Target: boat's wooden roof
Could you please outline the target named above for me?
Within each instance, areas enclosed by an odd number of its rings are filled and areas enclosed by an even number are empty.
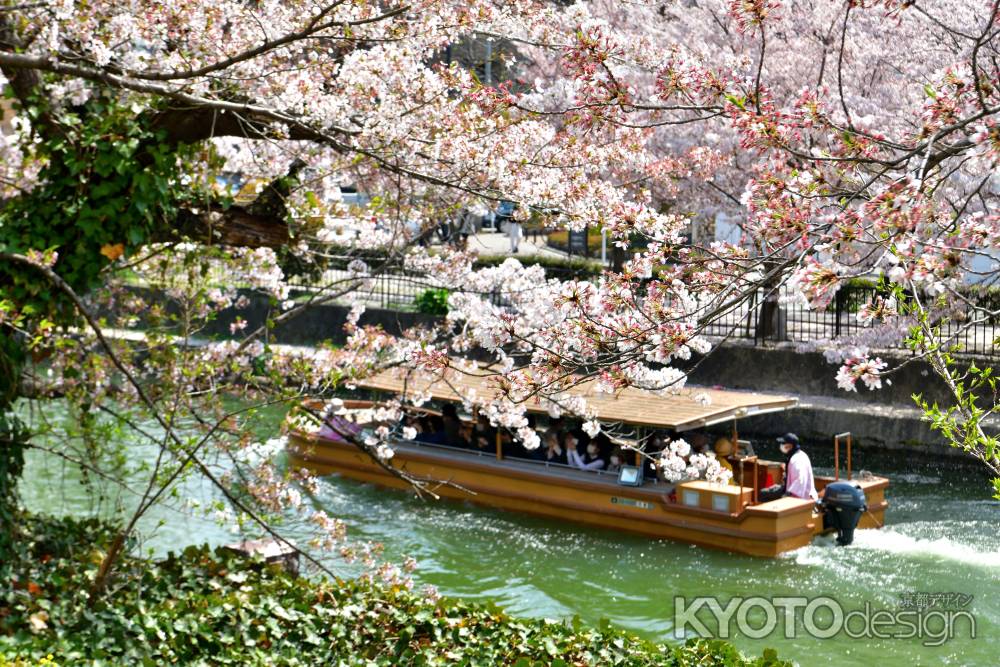
[[[660,395],[634,388],[626,388],[613,395],[596,391],[596,383],[586,380],[565,393],[582,396],[599,419],[610,422],[618,422],[647,427],[685,431],[755,414],[789,409],[797,406],[798,398],[775,395],[691,386],[686,387],[675,394]],[[425,393],[437,400],[461,401],[461,395],[473,390],[478,397],[488,397],[495,391],[489,381],[497,375],[488,371],[480,371],[477,375],[449,370],[445,376],[391,369],[359,382],[359,386],[369,389],[399,394],[405,390],[409,396]],[[531,400],[527,406],[528,412],[545,413],[548,409],[538,400]]]

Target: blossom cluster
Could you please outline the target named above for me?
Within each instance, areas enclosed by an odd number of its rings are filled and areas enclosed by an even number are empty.
[[[655,463],[668,481],[673,482],[703,478],[712,483],[719,484],[728,484],[732,477],[732,471],[723,467],[716,458],[714,453],[692,453],[691,446],[684,440],[679,438],[669,442],[667,446],[659,455]]]

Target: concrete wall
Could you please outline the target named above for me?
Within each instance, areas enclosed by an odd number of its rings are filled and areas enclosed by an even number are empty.
[[[290,320],[275,327],[273,331],[273,340],[279,343],[295,345],[317,344],[326,341],[341,345],[346,339],[343,327],[350,307],[337,304],[322,304],[310,308]],[[262,325],[268,318],[278,316],[282,311],[271,306],[268,298],[257,294],[247,294],[251,304],[246,308],[222,310],[218,318],[204,331],[204,335],[230,336],[230,324],[239,316],[248,322],[247,331]],[[359,325],[380,325],[390,334],[397,335],[402,331],[417,325],[431,325],[440,318],[420,313],[369,308],[361,315]]]
[[[794,344],[776,344],[756,346],[743,341],[731,341],[714,349],[708,356],[695,359],[688,363],[691,384],[792,394],[800,397],[800,408],[791,411],[746,418],[740,422],[740,428],[759,435],[774,437],[790,430],[817,446],[832,448],[832,434],[851,431],[858,446],[900,451],[910,455],[956,456],[967,457],[963,452],[949,446],[940,434],[932,431],[912,399],[913,394],[920,393],[929,401],[949,405],[952,401],[946,385],[924,361],[879,354],[892,367],[900,367],[889,376],[891,383],[874,392],[860,385],[856,392],[847,392],[837,387],[835,377],[838,366],[827,362],[822,353],[797,351]],[[1000,431],[1000,424],[990,423],[986,431],[993,433]]]
[[[878,406],[888,404],[913,407],[912,394],[921,392],[929,401],[950,402],[950,397],[946,386],[926,362],[899,357],[881,355],[892,367],[901,366],[888,377],[892,382],[873,392],[859,384],[857,392],[847,392],[837,387],[835,377],[838,366],[827,362],[821,353],[796,351],[794,344],[775,344],[757,347],[746,341],[730,341],[713,350],[708,356],[697,358],[686,364],[690,382],[699,385],[784,393],[849,400],[863,405]],[[341,344],[345,339],[343,327],[349,308],[334,303],[312,307],[274,330],[275,341],[283,343],[305,345],[329,341]],[[206,333],[210,335],[228,336],[230,323],[238,316],[248,321],[248,328],[255,328],[282,311],[271,308],[267,297],[248,293],[251,303],[247,309],[223,311]],[[361,317],[360,324],[379,324],[392,335],[415,325],[431,325],[441,318],[420,313],[370,308]]]
[[[774,437],[790,431],[795,433],[813,449],[833,450],[833,435],[848,432],[852,434],[855,447],[861,450],[870,449],[897,451],[906,456],[921,457],[930,456],[967,457],[961,450],[950,447],[940,435],[932,431],[916,409],[885,406],[878,410],[863,406],[836,404],[830,405],[807,398],[798,408],[785,412],[745,418],[739,422],[739,428],[758,437]]]
[[[915,361],[904,356],[879,355],[891,368],[910,361],[887,377],[892,385],[885,384],[881,390],[870,391],[860,383],[856,392],[847,392],[837,387],[835,379],[838,365],[828,363],[822,353],[797,351],[795,345],[786,343],[755,346],[750,341],[728,341],[705,357],[696,358],[686,365],[691,370],[690,381],[702,385],[718,385],[735,388],[785,392],[850,399],[860,403],[877,404],[891,403],[913,405],[912,394],[921,393],[929,400],[945,401],[949,398],[947,387],[925,361]]]

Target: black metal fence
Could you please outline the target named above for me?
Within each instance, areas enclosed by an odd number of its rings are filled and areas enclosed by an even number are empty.
[[[897,336],[878,336],[879,321],[867,322],[858,318],[860,312],[882,294],[875,285],[851,284],[841,287],[826,309],[814,310],[789,298],[787,293],[761,289],[710,322],[703,332],[712,336],[747,339],[759,343],[767,341],[811,342],[837,340],[848,346],[855,339],[864,336],[869,343],[875,333],[875,347],[907,350],[905,342]],[[327,293],[351,286],[352,295],[371,307],[412,311],[437,312],[425,310],[422,304],[426,291],[440,289],[433,278],[422,273],[398,268],[361,280],[344,268],[332,268],[298,282],[298,288],[309,291],[320,289]],[[969,288],[961,297],[950,302],[948,315],[933,323],[940,327],[941,336],[947,344],[956,346],[956,353],[1000,357],[1000,317],[983,318],[982,311],[1000,312],[1000,292]],[[561,279],[580,278],[578,267],[546,267],[547,277]],[[493,294],[488,297],[495,303],[502,303],[499,295]]]
[[[328,269],[318,276],[291,281],[294,288],[307,292],[320,290],[326,293],[335,293],[346,289],[353,298],[364,302],[366,306],[400,310],[417,310],[417,303],[420,297],[425,291],[435,289],[435,285],[424,274],[397,269],[391,272],[380,273],[368,278],[360,278],[344,269]]]
[[[370,307],[394,310],[424,312],[430,314],[442,314],[435,299],[429,292],[444,292],[442,296],[446,298],[448,291],[426,274],[397,268],[389,272],[379,273],[369,277],[359,278],[345,270],[337,269],[325,270],[317,277],[290,281],[295,290],[306,293],[322,291],[325,295],[345,290],[350,294],[351,300],[359,301]],[[502,300],[498,293],[483,294],[494,303],[499,304]]]
[[[825,310],[814,310],[786,299],[773,290],[758,290],[742,303],[711,322],[704,331],[708,335],[752,340],[756,343],[768,341],[810,342],[836,340],[848,345],[859,338],[874,339],[876,346],[907,350],[905,341],[889,335],[879,336],[879,330],[889,331],[878,321],[863,321],[857,316],[882,293],[875,286],[849,285],[841,288]],[[939,328],[942,341],[960,354],[973,354],[993,357],[1000,356],[1000,318],[983,316],[983,310],[997,312],[1000,297],[997,293],[971,290],[961,298],[949,301],[949,312],[931,324]]]

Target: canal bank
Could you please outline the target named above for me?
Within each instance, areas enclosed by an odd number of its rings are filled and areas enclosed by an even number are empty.
[[[889,350],[878,355],[895,369],[882,389],[871,391],[861,387],[853,393],[838,388],[835,379],[837,365],[829,363],[821,352],[809,350],[787,343],[753,345],[750,341],[727,341],[714,348],[710,354],[693,360],[687,367],[691,384],[710,386],[718,384],[726,388],[795,394],[800,400],[798,409],[780,413],[750,416],[741,421],[746,429],[758,434],[775,437],[789,431],[797,433],[813,446],[832,450],[831,434],[851,432],[857,448],[893,451],[906,456],[925,457],[968,457],[963,451],[950,446],[940,434],[932,431],[912,397],[917,393],[930,402],[945,406],[952,402],[946,385],[925,362],[899,356]],[[986,421],[985,430],[990,434],[1000,433],[1000,419]],[[976,360],[981,364],[989,364],[990,360]]]
[[[754,344],[750,341],[735,340],[718,344],[709,355],[688,361],[689,383],[700,385],[789,394],[800,397],[800,408],[789,412],[746,417],[746,428],[761,435],[776,436],[789,431],[796,432],[814,447],[832,449],[831,433],[852,432],[856,448],[898,451],[915,457],[966,456],[963,452],[949,446],[941,435],[931,430],[912,400],[913,394],[921,394],[929,401],[947,405],[950,401],[947,388],[926,363],[887,352],[879,354],[895,370],[882,390],[846,392],[837,387],[835,377],[837,366],[829,363],[821,352],[788,343]],[[342,343],[346,339],[342,327],[350,308],[337,304],[321,304],[273,328],[272,338],[275,342],[292,345],[315,345],[323,342]],[[360,325],[378,325],[393,335],[417,325],[429,326],[441,321],[439,317],[411,311],[368,308],[361,317]],[[224,311],[203,333],[210,336],[228,337],[230,324],[239,316],[247,321],[249,329],[261,325],[274,313],[274,307],[265,296],[250,295],[250,305],[245,309]],[[987,422],[987,432],[1000,434],[1000,421]]]

